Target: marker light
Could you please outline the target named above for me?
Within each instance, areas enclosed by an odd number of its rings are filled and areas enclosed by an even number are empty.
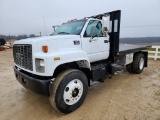
[[[60,60],[60,57],[56,57],[55,56],[54,61]]]
[[[121,55],[119,54],[121,53],[117,52],[117,56]]]
[[[49,52],[48,51],[48,46],[42,46],[42,51],[45,53]]]

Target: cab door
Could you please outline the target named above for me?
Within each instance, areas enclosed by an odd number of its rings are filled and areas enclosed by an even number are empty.
[[[90,62],[93,62],[105,59],[107,59],[109,55],[109,35],[108,37],[104,37],[103,34],[102,29],[102,25],[101,21],[97,20],[90,20],[87,25],[86,30],[85,28],[84,33],[82,39],[82,50],[84,50],[87,54],[89,58]]]

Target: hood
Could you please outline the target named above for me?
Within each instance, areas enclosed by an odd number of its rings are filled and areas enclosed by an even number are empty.
[[[41,37],[31,38],[19,40],[13,43],[16,44],[31,44],[33,49],[31,50],[35,53],[40,52],[42,53],[42,46],[48,46],[49,52],[47,53],[51,53],[59,51],[64,51],[76,49],[81,49],[80,35],[54,35],[56,36],[51,36]],[[79,44],[77,45],[74,44],[74,41],[79,41]]]
[[[32,38],[22,39],[14,42],[14,44],[32,44],[34,42],[48,41],[53,40],[60,40],[64,39],[62,40],[67,39],[79,39],[80,37],[80,35],[56,35],[52,36],[48,36],[38,37]]]

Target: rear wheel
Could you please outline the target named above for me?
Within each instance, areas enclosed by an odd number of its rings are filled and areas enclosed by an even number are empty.
[[[66,70],[58,75],[51,86],[50,95],[50,101],[52,106],[57,110],[63,113],[69,113],[75,110],[80,107],[84,100],[87,94],[88,90],[88,83],[86,75],[82,72],[78,70],[72,69],[68,69],[70,70]]]
[[[128,72],[133,73],[133,63],[129,63],[131,64],[126,65],[126,68]]]
[[[141,53],[139,53],[135,55],[133,63],[133,72],[138,74],[142,73],[142,72],[144,68],[145,58],[143,54]]]

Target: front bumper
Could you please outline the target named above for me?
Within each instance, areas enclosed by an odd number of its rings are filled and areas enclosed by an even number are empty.
[[[14,71],[16,79],[20,82],[18,83],[21,83],[25,88],[30,89],[30,90],[40,94],[46,95],[50,95],[50,94],[49,90],[51,81],[50,79],[48,80],[44,80],[38,79],[34,77],[30,76],[29,75],[24,73],[20,71],[15,67],[14,66]]]

